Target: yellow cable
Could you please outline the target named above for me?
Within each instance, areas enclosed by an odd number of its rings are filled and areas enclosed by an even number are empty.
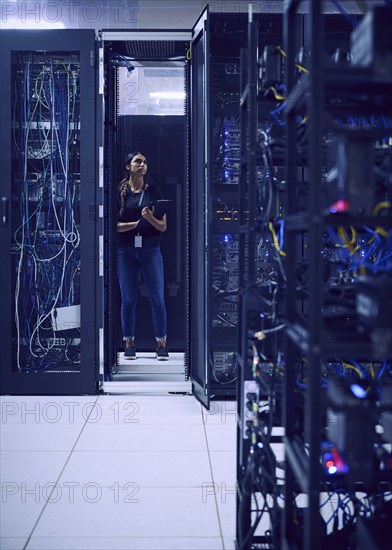
[[[271,221],[270,223],[269,221],[269,225],[268,225],[273,238],[273,242],[276,249],[281,256],[286,256],[286,253],[280,249],[280,248],[276,234]]]
[[[295,66],[296,67],[302,71],[308,74],[309,74],[309,70],[304,67],[301,65],[296,63]]]
[[[376,205],[373,209],[372,213],[373,215],[377,215],[379,212],[381,210],[385,208],[389,208],[391,207],[391,203],[387,201],[382,201]]]
[[[309,74],[309,70],[302,66],[302,65],[295,63],[295,67],[296,67],[302,71]],[[277,49],[283,56],[287,58],[287,55],[285,51],[280,47],[277,48]]]
[[[388,238],[388,232],[383,228],[379,226],[377,226],[374,231],[379,235],[385,238]],[[374,241],[376,237],[373,235],[367,242],[366,244],[368,245],[372,243]]]
[[[191,58],[191,46],[190,44],[189,48],[186,53],[186,59],[190,60]]]
[[[378,226],[377,228],[376,226],[375,232],[385,238],[389,237],[388,236],[388,232],[383,228]]]
[[[355,366],[345,362],[342,362],[343,366],[346,368],[354,370],[359,376],[362,380],[363,378],[363,376],[360,370],[356,367]]]
[[[273,91],[274,93],[274,95],[275,99],[280,100],[285,100],[286,98],[287,97],[278,94],[276,90],[272,85],[269,89]]]
[[[373,365],[373,361],[370,365],[370,370],[372,381],[376,380],[375,379],[375,374]],[[368,392],[372,389],[372,385],[371,385],[366,389],[366,393],[370,393]]]
[[[361,246],[352,247],[356,240],[356,232],[354,228],[350,226],[352,237],[350,241],[348,236],[344,227],[338,227],[338,232],[339,236],[344,243],[341,247],[347,248],[351,255],[356,256],[355,252],[356,253]],[[362,275],[366,275],[367,272],[365,267],[363,265],[359,265],[359,270]]]
[[[370,365],[370,371],[372,379],[373,381],[375,377],[375,374],[373,366],[373,361]]]
[[[350,243],[352,246],[356,242],[357,236],[355,229],[352,227],[354,226],[350,226],[351,232],[352,237]]]
[[[309,116],[305,116],[301,121],[299,125],[306,123],[309,118],[310,118]]]
[[[346,231],[344,227],[340,226],[339,228],[338,226],[338,233],[341,239],[344,243],[342,246],[346,249],[347,247],[352,254],[352,245],[354,244],[355,240],[353,237],[353,233],[354,231],[352,227],[351,226],[352,233],[352,237],[350,242]]]

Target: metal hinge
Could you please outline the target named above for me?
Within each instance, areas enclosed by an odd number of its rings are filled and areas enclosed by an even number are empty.
[[[95,67],[95,54],[94,50],[90,50],[90,65],[91,67]]]

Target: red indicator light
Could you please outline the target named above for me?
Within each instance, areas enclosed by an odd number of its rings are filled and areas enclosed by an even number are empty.
[[[349,202],[345,199],[340,199],[334,203],[330,206],[330,212],[333,213],[344,212],[348,210],[349,208]]]

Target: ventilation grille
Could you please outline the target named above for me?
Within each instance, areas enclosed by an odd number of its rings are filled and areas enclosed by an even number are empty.
[[[176,53],[176,48],[178,51],[178,47],[174,41],[130,41],[126,43],[126,47],[127,53],[130,57],[143,58],[169,58],[179,54]]]

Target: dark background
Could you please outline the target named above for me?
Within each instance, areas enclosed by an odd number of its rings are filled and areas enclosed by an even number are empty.
[[[168,320],[167,326],[169,351],[184,351],[185,326],[184,237],[183,218],[181,214],[183,210],[184,158],[184,137],[185,133],[183,116],[132,116],[118,117],[118,153],[119,179],[126,174],[122,170],[126,156],[130,151],[140,151],[147,157],[148,165],[147,182],[161,189],[164,198],[174,200],[167,215],[167,230],[162,236],[161,248],[164,261],[165,275],[165,296]],[[155,350],[155,336],[151,318],[151,310],[142,279],[140,276],[138,303],[137,308],[135,341],[137,348],[148,351]],[[120,319],[118,314],[117,319],[118,346],[122,349],[122,337]],[[118,311],[120,311],[120,297],[118,289]]]

